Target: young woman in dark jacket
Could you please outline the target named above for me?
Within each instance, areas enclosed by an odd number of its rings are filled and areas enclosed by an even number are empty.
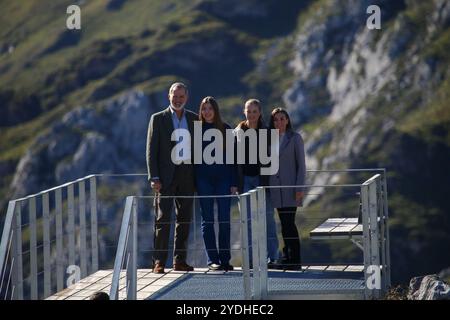
[[[202,219],[202,232],[207,254],[208,265],[211,270],[233,270],[233,266],[229,262],[231,257],[230,250],[230,213],[231,199],[218,197],[216,198],[200,198],[200,203]],[[237,173],[235,164],[226,164],[226,155],[223,151],[223,159],[222,163],[218,163],[206,164],[204,158],[201,164],[194,165],[195,171],[196,189],[199,196],[237,194]],[[230,129],[230,126],[222,122],[219,111],[219,105],[213,97],[208,96],[203,99],[200,105],[199,115],[199,119],[202,123],[202,136],[208,129],[217,129],[222,135],[224,147],[226,140],[225,130]],[[219,229],[218,235],[219,239],[217,249],[214,225],[214,201],[217,201]],[[202,141],[202,156],[206,147],[213,142],[209,141]],[[211,155],[215,158],[215,150]]]

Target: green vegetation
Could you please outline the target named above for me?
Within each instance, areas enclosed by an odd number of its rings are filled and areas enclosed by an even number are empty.
[[[416,109],[407,116],[400,127],[400,130],[405,133],[410,134],[430,144],[435,143],[442,143],[450,147],[450,131],[447,129],[450,128],[450,110],[449,106],[450,100],[450,78],[448,78],[438,89],[430,103],[425,106]]]
[[[29,1],[23,6],[11,3],[4,3],[0,15],[1,44],[5,46],[13,45],[15,49],[11,54],[4,51],[0,54],[0,86],[2,90],[11,89],[19,95],[37,95],[42,106],[41,115],[19,125],[1,128],[0,161],[18,160],[30,146],[34,138],[45,131],[51,123],[73,108],[81,105],[92,104],[131,88],[139,88],[150,94],[163,90],[175,79],[183,79],[196,84],[190,102],[195,109],[202,96],[210,94],[220,99],[227,121],[234,122],[242,117],[238,110],[247,97],[248,86],[252,95],[264,97],[267,88],[269,93],[266,106],[280,103],[282,93],[293,76],[286,77],[287,63],[292,57],[292,38],[259,39],[203,11],[192,10],[200,1],[127,1],[120,10],[108,11],[104,1],[90,1],[82,6],[82,29],[75,45],[57,45],[59,40],[67,36],[65,28],[66,8],[64,4],[46,1]],[[251,70],[268,45],[276,45],[276,54],[268,61],[269,67],[263,75],[252,76]],[[177,69],[177,58],[181,52],[186,52],[188,63],[198,63],[197,68],[211,64],[210,72],[196,75],[187,70]],[[203,42],[205,52],[218,41],[223,41],[222,50],[224,57],[199,57]],[[173,61],[173,68],[160,68],[162,56]],[[229,60],[222,66],[214,61],[218,59]],[[248,52],[248,58],[243,57],[243,52]],[[236,70],[235,65],[243,66]]]
[[[441,33],[435,41],[432,42],[430,46],[426,49],[424,57],[427,59],[436,60],[444,62],[450,61],[450,28]]]
[[[302,8],[298,3],[274,2],[282,9],[265,19],[232,17],[201,8],[202,0],[143,0],[125,1],[120,10],[106,10],[106,1],[85,1],[82,7],[82,31],[77,34],[65,31],[66,4],[48,0],[31,0],[23,2],[0,0],[0,96],[7,107],[5,118],[23,108],[22,102],[33,95],[40,102],[39,114],[32,114],[32,110],[20,110],[30,114],[21,121],[0,127],[0,164],[10,164],[14,167],[40,134],[47,132],[52,124],[75,107],[83,105],[102,113],[104,100],[119,95],[125,90],[137,88],[146,93],[152,102],[159,103],[160,96],[174,80],[186,81],[191,87],[189,107],[196,110],[202,97],[212,94],[219,100],[224,120],[233,126],[242,118],[242,105],[247,98],[256,97],[262,100],[266,119],[271,108],[282,104],[282,96],[297,77],[289,66],[295,55],[296,37],[332,17],[344,15],[342,7],[334,8],[329,0],[305,1]],[[450,30],[439,30],[431,37],[427,37],[429,23],[435,4],[431,1],[412,0],[383,26],[383,31],[374,33],[369,46],[374,49],[381,38],[398,41],[393,64],[394,78],[375,94],[369,96],[340,122],[331,123],[323,112],[301,127],[307,138],[319,127],[324,141],[313,153],[319,164],[337,152],[336,147],[359,111],[366,111],[366,116],[357,123],[362,127],[356,142],[367,141],[360,154],[351,154],[344,161],[330,164],[334,167],[386,167],[388,171],[389,203],[393,260],[396,265],[396,279],[429,270],[428,264],[441,268],[447,260],[439,255],[449,250],[447,189],[448,158],[450,143],[450,75],[447,70],[450,59]],[[302,239],[307,239],[310,230],[328,217],[357,216],[357,199],[343,191],[327,190],[327,194],[297,215]],[[311,255],[307,260],[330,258],[340,260],[357,260],[360,252],[351,245],[331,242],[318,245],[306,240],[304,246]],[[100,185],[98,189],[99,199],[112,206],[117,199],[138,191],[138,186],[117,185],[113,190]],[[331,104],[326,88],[316,83],[308,89],[309,104],[317,111],[328,110]],[[330,46],[325,53],[337,55],[330,65],[322,65],[314,69],[315,74],[326,76],[331,67],[339,69],[344,65],[339,59],[340,43]],[[0,187],[0,199],[6,198],[13,172],[3,175]],[[280,27],[263,24],[285,11],[292,11]],[[361,181],[368,178],[343,176],[340,182]],[[357,81],[365,81],[366,70],[361,69]],[[431,75],[423,82],[414,78],[426,75],[428,67]],[[402,28],[398,34],[393,33],[399,22]],[[105,234],[108,227],[99,227]]]
[[[415,0],[410,2],[408,9],[404,13],[405,16],[411,24],[411,28],[415,30],[416,33],[425,33],[427,24],[427,20],[432,14],[435,7],[434,2],[426,1]]]

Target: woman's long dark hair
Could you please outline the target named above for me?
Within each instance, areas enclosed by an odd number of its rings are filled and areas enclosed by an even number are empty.
[[[200,104],[199,109],[199,113],[198,111],[200,121],[205,122],[205,120],[202,115],[201,110],[202,112],[202,107],[207,103],[209,103],[212,107],[214,111],[214,115],[213,122],[214,127],[218,129],[222,132],[223,137],[225,138],[225,126],[221,118],[218,104],[214,97],[210,96],[208,96],[204,98]]]
[[[291,122],[289,115],[285,109],[279,107],[275,107],[272,111],[271,114],[269,127],[270,129],[274,129],[274,118],[277,114],[281,113],[285,116],[288,121],[287,128],[286,126],[286,131],[291,131],[293,130]]]

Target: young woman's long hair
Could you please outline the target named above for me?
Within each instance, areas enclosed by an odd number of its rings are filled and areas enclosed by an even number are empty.
[[[257,106],[260,113],[260,115],[258,121],[258,125],[257,127],[258,129],[263,128],[265,127],[262,116],[262,109],[260,101],[256,99],[250,99],[245,102],[244,108],[250,105],[255,105]],[[240,122],[237,127],[240,128],[248,127],[247,124],[247,120],[244,120]]]
[[[275,129],[274,124],[274,116],[280,113],[284,115],[288,121],[287,128],[286,126],[286,131],[291,131],[293,130],[291,122],[289,115],[285,109],[279,107],[275,107],[272,111],[271,114],[269,126],[270,129]]]
[[[213,122],[214,127],[218,129],[222,132],[223,137],[225,138],[225,126],[221,118],[218,104],[214,97],[210,96],[208,96],[204,98],[200,104],[199,109],[199,113],[198,111],[200,121],[205,122],[205,120],[202,115],[202,109],[205,104],[208,103],[211,105],[214,111],[214,115]]]

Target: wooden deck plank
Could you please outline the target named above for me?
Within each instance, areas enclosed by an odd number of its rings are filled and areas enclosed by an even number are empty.
[[[332,265],[334,266],[330,266],[325,270],[328,271],[344,271],[346,269],[347,265]]]
[[[318,235],[328,235],[332,230],[338,226],[340,222],[331,222],[327,220],[326,221],[311,231],[310,233]]]
[[[351,230],[355,228],[357,225],[357,223],[344,221],[331,231],[331,233],[336,234],[342,234],[347,235],[345,234],[350,234]]]
[[[348,237],[349,238],[362,235],[362,225],[358,225],[358,218],[329,218],[324,222],[310,232],[310,237],[314,239],[327,239],[340,238],[340,239]]]
[[[363,272],[364,270],[364,266],[362,265],[350,265],[343,271],[350,272]]]

